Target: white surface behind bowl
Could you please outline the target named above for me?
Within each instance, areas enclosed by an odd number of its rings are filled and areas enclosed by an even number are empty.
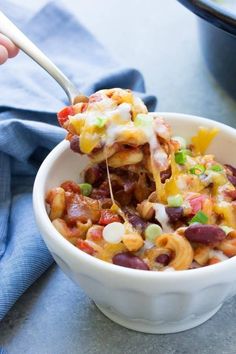
[[[74,153],[70,151],[68,141],[63,141],[49,154],[41,166],[36,177],[33,194],[33,201],[36,221],[46,244],[55,260],[62,269],[74,282],[79,284],[95,302],[101,311],[111,319],[122,325],[135,330],[151,333],[170,333],[185,330],[201,324],[215,314],[224,301],[236,293],[236,256],[224,262],[203,268],[192,270],[169,272],[157,272],[137,270],[117,266],[104,262],[86,254],[72,245],[60,235],[51,223],[46,212],[44,199],[47,190],[58,185],[65,180],[71,179],[78,181],[81,173],[88,162],[87,158]],[[236,145],[236,131],[232,128],[217,122],[194,116],[171,113],[160,113],[172,126],[174,135],[180,135],[188,139],[195,134],[199,126],[210,127],[218,127],[220,132],[208,150],[215,154],[219,162],[236,165],[236,155],[233,150]]]

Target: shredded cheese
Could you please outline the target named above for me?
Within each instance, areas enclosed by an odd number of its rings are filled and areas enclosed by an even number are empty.
[[[201,153],[199,154],[203,155],[211,142],[218,133],[219,131],[219,129],[215,128],[209,129],[202,127],[200,127],[196,135],[192,137],[191,141],[196,152],[197,153]]]

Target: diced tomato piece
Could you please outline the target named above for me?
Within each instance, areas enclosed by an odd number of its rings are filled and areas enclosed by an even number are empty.
[[[76,243],[76,247],[77,247],[81,250],[87,253],[88,254],[92,255],[96,252],[95,251],[92,246],[89,245],[85,240],[79,239],[78,239]]]
[[[58,119],[60,125],[63,126],[66,121],[68,120],[68,116],[70,115],[74,115],[75,114],[73,106],[68,106],[64,107],[61,111],[59,111],[57,115]]]
[[[203,206],[203,202],[205,201],[206,197],[205,195],[200,195],[200,196],[190,199],[189,198],[189,203],[192,209],[192,213],[195,214],[200,210],[201,210]]]
[[[227,196],[225,197],[230,197],[233,201],[236,200],[236,189],[232,190],[227,190],[223,193]]]
[[[98,241],[102,240],[103,236],[102,237],[103,233],[103,228],[100,226],[99,228],[95,228],[91,230],[90,231],[90,238],[94,241]]]
[[[78,184],[73,181],[67,180],[69,181],[66,181],[61,184],[61,188],[62,188],[67,192],[71,192],[80,194],[80,188]]]
[[[120,216],[116,214],[110,210],[106,209],[105,209],[101,211],[101,216],[98,223],[101,225],[106,225],[113,222],[119,222],[121,221]]]

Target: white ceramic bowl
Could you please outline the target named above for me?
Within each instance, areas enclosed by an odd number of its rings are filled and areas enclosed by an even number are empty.
[[[33,195],[34,210],[38,226],[46,244],[55,260],[62,269],[74,282],[79,284],[94,301],[98,307],[107,317],[124,326],[138,331],[152,333],[171,333],[185,330],[199,325],[214,315],[225,301],[236,293],[236,257],[208,267],[191,270],[171,272],[159,272],[136,270],[113,265],[97,259],[79,250],[62,237],[50,222],[45,207],[45,194],[47,190],[58,185],[65,180],[71,179],[78,181],[81,172],[87,164],[87,158],[74,153],[70,150],[68,141],[62,141],[47,157],[40,167],[35,181]],[[236,166],[236,154],[232,153],[236,145],[236,130],[220,123],[194,116],[171,113],[160,113],[172,126],[174,134],[189,138],[196,133],[199,126],[212,127],[218,127],[221,131],[212,144],[209,151],[215,154],[218,160],[223,163],[230,163]]]

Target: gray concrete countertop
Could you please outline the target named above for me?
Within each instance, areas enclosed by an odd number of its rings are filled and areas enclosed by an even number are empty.
[[[199,48],[195,21],[195,17],[174,0],[131,0],[127,1],[113,0],[68,0],[68,5],[109,50],[126,64],[140,69],[145,77],[147,90],[157,95],[159,99],[158,110],[163,111],[171,111],[196,114],[220,121],[236,127],[236,103],[219,86],[207,70]],[[0,324],[0,345],[4,346],[10,354],[73,354],[102,353],[107,354],[126,353],[187,354],[191,353],[200,354],[234,354],[236,350],[236,298],[229,300],[214,317],[199,327],[182,333],[166,335],[151,335],[139,333],[123,328],[106,318],[80,288],[76,286],[54,265],[22,296]],[[30,6],[41,6],[46,0],[24,1]]]

